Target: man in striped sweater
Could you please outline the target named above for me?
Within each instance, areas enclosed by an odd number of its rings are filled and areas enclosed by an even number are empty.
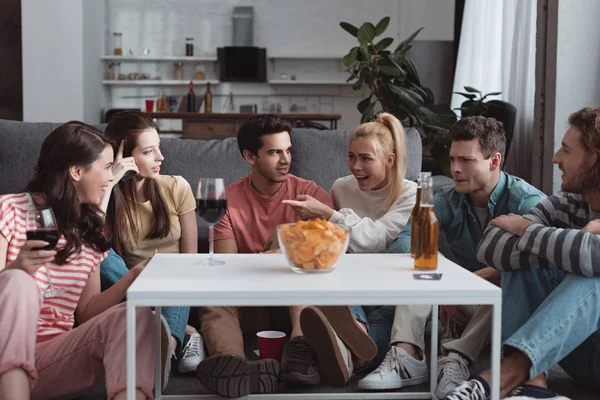
[[[545,371],[557,363],[573,378],[583,384],[600,390],[600,112],[600,107],[582,109],[569,117],[570,127],[564,136],[561,147],[552,159],[562,172],[562,192],[544,200],[523,217],[511,214],[494,219],[486,231],[478,249],[478,261],[504,272],[502,277],[503,299],[503,320],[502,333],[505,357],[501,364],[501,397],[565,399],[547,390]],[[489,399],[490,372],[486,371],[456,388],[446,398],[452,400]]]

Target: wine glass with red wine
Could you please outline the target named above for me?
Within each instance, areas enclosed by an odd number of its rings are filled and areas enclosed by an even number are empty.
[[[226,212],[227,204],[224,182],[222,178],[200,178],[196,194],[197,206],[196,210],[198,214],[209,226],[209,258],[199,263],[199,265],[208,265],[213,266],[226,264],[224,261],[213,259],[214,233],[214,225],[219,222]]]
[[[39,240],[47,242],[48,245],[33,250],[53,250],[57,245],[59,238],[59,234],[55,217],[51,208],[47,208],[39,210],[31,210],[27,212],[26,219],[26,232],[27,240]],[[52,281],[50,268],[46,265],[42,266],[46,271],[48,285],[42,294],[44,298],[56,297],[65,293],[65,289],[53,286]]]

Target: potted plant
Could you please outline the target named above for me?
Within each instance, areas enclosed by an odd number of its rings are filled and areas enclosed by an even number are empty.
[[[456,94],[463,96],[468,99],[462,103],[460,108],[462,117],[467,117],[480,115],[484,115],[489,108],[489,104],[484,101],[490,96],[496,96],[501,94],[501,92],[493,92],[483,95],[481,91],[477,89],[470,86],[464,86],[464,90],[467,92],[453,92]]]
[[[357,38],[358,46],[353,47],[342,60],[350,75],[348,82],[354,81],[353,88],[357,93],[364,96],[365,87],[369,90],[367,96],[357,104],[357,108],[362,115],[361,122],[370,121],[378,111],[389,112],[397,117],[405,127],[415,127],[421,135],[424,151],[430,151],[440,164],[445,174],[449,175],[448,155],[450,144],[446,134],[449,127],[458,119],[449,105],[435,103],[433,92],[423,85],[415,66],[407,54],[412,46],[412,42],[423,28],[419,29],[402,42],[393,50],[388,50],[395,39],[388,37],[378,39],[387,29],[390,18],[385,17],[375,25],[369,22],[364,23],[358,28],[346,22],[341,22],[340,26],[351,35]]]
[[[509,103],[499,100],[485,100],[491,96],[498,96],[502,92],[493,92],[483,95],[481,91],[471,86],[464,86],[465,92],[453,92],[467,98],[461,105],[461,117],[481,116],[494,118],[503,123],[504,128],[506,135],[506,154],[508,154],[513,135],[517,112],[516,107]]]

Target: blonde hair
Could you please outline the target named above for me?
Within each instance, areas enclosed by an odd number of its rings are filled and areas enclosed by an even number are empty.
[[[379,114],[374,122],[370,122],[359,125],[350,138],[350,141],[360,138],[364,138],[370,140],[373,144],[376,155],[385,157],[393,153],[395,156],[394,163],[390,170],[390,182],[391,188],[389,198],[389,207],[396,201],[403,189],[403,182],[407,169],[407,157],[406,137],[405,132],[400,122],[396,117],[389,113],[383,113]]]

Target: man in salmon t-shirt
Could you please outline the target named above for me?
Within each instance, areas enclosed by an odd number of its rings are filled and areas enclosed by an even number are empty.
[[[297,177],[289,173],[291,161],[291,124],[273,115],[258,115],[244,122],[237,135],[238,145],[243,157],[252,166],[251,174],[227,186],[226,193],[228,203],[226,213],[214,229],[214,248],[216,253],[259,253],[270,249],[278,224],[294,222],[298,219],[292,208],[282,204],[282,200],[294,199],[301,194],[309,195],[330,206],[332,202],[327,192],[314,182]],[[202,307],[200,311],[202,333],[210,356],[198,366],[197,375],[208,388],[223,396],[238,397],[253,393],[270,393],[276,390],[278,385],[279,365],[273,360],[247,361],[244,354],[243,337],[240,320],[258,319],[248,316],[264,310],[233,307]],[[303,337],[299,319],[302,307],[287,307],[292,329],[288,346],[287,361],[281,376],[284,383],[317,384],[320,379],[316,362],[316,354]],[[268,309],[275,323],[282,322],[273,317],[277,309]]]

